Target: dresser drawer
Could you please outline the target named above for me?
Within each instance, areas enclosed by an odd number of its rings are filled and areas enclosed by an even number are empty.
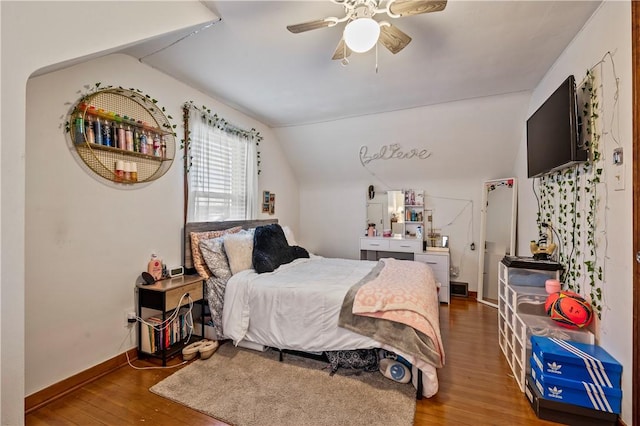
[[[194,302],[203,299],[203,287],[202,280],[194,283],[166,291],[165,300],[165,311],[170,311],[178,306],[183,295],[188,293],[191,298]],[[182,305],[188,303],[189,298],[185,296],[182,300]]]
[[[432,270],[436,279],[436,280],[440,282],[442,286],[449,286],[449,254],[443,255],[438,255],[425,253],[415,254],[414,260],[427,264]]]
[[[414,260],[424,263],[428,264],[437,275],[438,272],[442,273],[446,272],[448,275],[448,262],[448,255],[421,254],[416,254]]]
[[[361,238],[360,243],[360,250],[384,251],[389,251],[389,240],[386,240],[374,238]]]
[[[441,286],[438,294],[440,302],[446,303],[450,303],[449,254],[418,253],[414,255],[414,260],[427,264],[432,270],[436,281],[440,283]]]
[[[408,240],[389,240],[389,250],[396,252],[403,252],[414,253],[422,251],[422,240]]]

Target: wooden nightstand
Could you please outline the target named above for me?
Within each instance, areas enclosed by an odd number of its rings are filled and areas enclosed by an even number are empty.
[[[188,275],[162,280],[150,285],[137,284],[138,301],[137,308],[138,317],[142,317],[142,309],[147,308],[162,312],[155,317],[163,322],[177,309],[188,307],[190,302],[200,302],[201,308],[201,321],[204,325],[205,298],[204,293],[204,280],[198,275]],[[165,366],[168,359],[180,353],[188,343],[189,331],[186,326],[181,325],[185,321],[178,318],[177,323],[167,328],[165,334],[157,332],[145,324],[138,322],[138,357],[149,356],[162,359],[162,365]],[[204,338],[204,336],[191,334],[191,340]]]

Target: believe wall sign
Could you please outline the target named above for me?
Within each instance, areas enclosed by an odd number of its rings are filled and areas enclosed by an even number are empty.
[[[364,166],[375,160],[386,160],[397,159],[401,160],[406,159],[419,159],[423,160],[429,158],[432,153],[425,149],[420,150],[418,149],[402,150],[401,144],[389,144],[381,147],[378,152],[369,153],[369,148],[364,145],[360,147],[359,155],[361,164]]]

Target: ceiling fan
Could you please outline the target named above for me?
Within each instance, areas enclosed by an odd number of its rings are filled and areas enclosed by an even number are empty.
[[[411,37],[386,21],[377,21],[372,18],[376,15],[385,13],[389,18],[394,18],[441,11],[445,9],[447,0],[387,0],[330,0],[334,3],[343,5],[345,9],[345,16],[341,18],[332,17],[286,26],[291,33],[299,33],[322,28],[332,27],[343,22],[347,22],[341,39],[333,55],[332,60],[345,60],[352,52],[361,53],[368,51],[380,41],[391,53],[396,54],[410,43]]]

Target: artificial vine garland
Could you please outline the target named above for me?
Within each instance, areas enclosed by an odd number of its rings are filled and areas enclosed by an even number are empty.
[[[236,135],[255,142],[257,148],[263,139],[259,132],[254,128],[248,131],[240,128],[232,124],[223,118],[219,117],[217,113],[211,114],[211,109],[205,106],[199,107],[195,105],[193,101],[183,103],[183,120],[185,131],[185,138],[181,139],[180,149],[184,150],[185,154],[185,171],[188,172],[192,165],[192,161],[193,157],[190,152],[190,131],[188,127],[189,111],[192,107],[200,112],[202,119],[206,121],[208,125],[215,127],[225,132]],[[256,152],[258,172],[259,176],[261,172],[261,154],[258,148]]]
[[[570,290],[583,295],[588,293],[591,305],[600,319],[602,313],[603,259],[599,252],[598,238],[596,232],[600,213],[598,189],[602,182],[603,162],[600,145],[600,136],[597,125],[599,104],[597,90],[594,83],[595,78],[592,71],[588,69],[582,88],[582,101],[579,105],[583,119],[583,136],[580,148],[588,150],[588,161],[580,165],[546,175],[539,179],[540,206],[537,215],[537,220],[539,227],[543,223],[551,224],[558,239],[557,243],[559,248],[558,261],[565,267],[562,280]]]
[[[138,89],[133,88],[125,89],[120,85],[116,88],[112,85],[102,86],[102,82],[96,82],[93,86],[85,85],[86,92],[82,93],[80,98],[74,106],[86,101],[93,95],[101,91],[111,90],[115,93],[125,94],[145,107],[149,112],[154,113],[156,108],[163,113],[168,120],[172,120],[173,116],[166,114],[166,108],[157,106],[158,101],[154,98]],[[177,126],[170,123],[161,123],[162,127],[166,128],[175,137],[176,135],[175,130]],[[64,124],[66,133],[69,133],[71,129],[71,123],[67,120]]]

